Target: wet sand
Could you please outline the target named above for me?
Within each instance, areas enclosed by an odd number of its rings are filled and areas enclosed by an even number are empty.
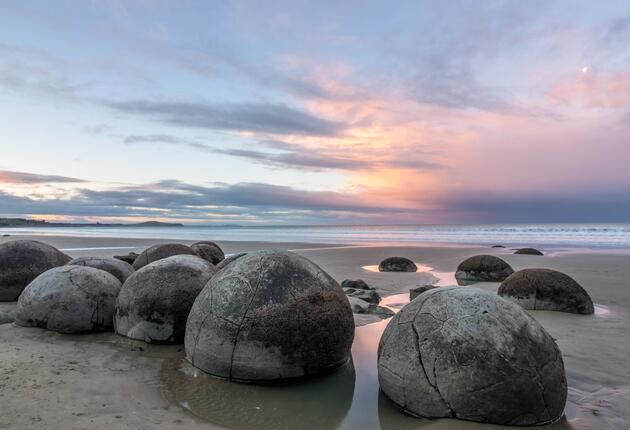
[[[252,386],[226,383],[194,370],[183,361],[182,346],[153,346],[107,333],[92,335],[62,335],[42,330],[0,324],[0,401],[4,413],[0,414],[0,428],[22,429],[75,428],[143,429],[164,428],[208,429],[225,428],[289,428],[293,425],[316,429],[402,429],[498,429],[503,427],[449,420],[424,421],[405,416],[379,393],[375,370],[376,346],[387,320],[358,327],[353,351],[353,364],[320,380],[301,385],[265,390]],[[459,262],[471,255],[485,253],[500,255],[517,270],[526,267],[548,267],[568,273],[581,283],[599,306],[596,315],[586,316],[540,311],[531,312],[556,339],[563,353],[570,390],[567,418],[549,428],[576,429],[630,429],[630,265],[629,254],[587,251],[559,253],[543,257],[511,254],[511,250],[482,247],[346,247],[289,243],[219,242],[228,254],[268,247],[296,250],[317,263],[339,281],[347,278],[362,279],[379,290],[394,310],[405,301],[408,288],[437,281],[436,276],[452,274]],[[64,249],[70,256],[121,254],[140,250],[160,240],[47,236],[39,239]],[[433,268],[432,273],[379,273],[363,269],[393,255],[404,256]],[[499,287],[497,283],[481,283],[474,286],[493,292]],[[13,304],[0,304],[0,310],[10,309]]]

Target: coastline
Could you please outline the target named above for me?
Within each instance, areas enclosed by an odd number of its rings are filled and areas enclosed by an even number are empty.
[[[294,250],[315,262],[339,281],[346,279],[363,279],[384,297],[407,292],[409,287],[434,281],[435,277],[430,272],[412,273],[383,273],[366,271],[363,267],[376,264],[384,258],[393,255],[404,256],[433,268],[434,273],[452,273],[460,262],[469,256],[481,253],[494,254],[504,259],[516,270],[528,267],[547,267],[562,271],[575,278],[589,293],[600,310],[593,316],[537,311],[530,312],[556,339],[563,354],[569,383],[570,420],[554,424],[552,428],[593,429],[630,427],[630,373],[626,360],[630,353],[627,330],[630,323],[630,267],[627,252],[618,250],[574,250],[543,256],[514,255],[510,249],[468,245],[378,246],[361,246],[297,242],[218,241],[226,253],[245,252],[268,247]],[[174,400],[164,379],[164,368],[181,354],[182,346],[156,346],[134,341],[109,333],[74,336],[66,336],[42,330],[3,325],[0,329],[0,340],[4,347],[0,352],[0,399],[9,413],[0,417],[0,428],[110,428],[114,430],[128,428],[154,428],[159,425],[180,428],[209,429],[222,428],[197,417],[182,404]],[[73,257],[84,255],[110,256],[141,250],[152,244],[176,240],[11,235],[0,240],[31,239],[44,241],[60,248]],[[403,418],[404,428],[465,429],[486,429],[490,426],[451,420],[428,421]],[[391,421],[393,412],[372,411],[376,416],[369,428],[401,428],[401,421]],[[494,293],[499,285],[495,283],[480,283],[473,286]],[[372,339],[356,348],[374,349],[379,339]],[[349,418],[356,415],[351,407],[340,428],[347,428]],[[378,395],[378,383],[372,383],[367,389]],[[354,364],[360,368],[360,360],[357,356]]]

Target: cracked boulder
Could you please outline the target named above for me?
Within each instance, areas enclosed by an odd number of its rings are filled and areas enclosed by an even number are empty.
[[[77,257],[66,264],[69,265],[74,265],[91,267],[105,271],[115,276],[123,284],[126,280],[134,271],[133,267],[129,264],[119,259],[98,257]]]
[[[210,263],[197,256],[177,255],[151,263],[131,275],[123,285],[117,300],[117,308],[114,325],[118,334],[150,343],[175,344],[183,342],[187,318],[193,303],[199,293],[216,271]]]
[[[31,281],[44,272],[55,267],[62,266],[72,259],[54,247],[41,242],[30,240],[16,240],[5,242],[0,245],[0,301],[13,301],[17,300],[21,292]]]
[[[380,263],[378,268],[380,272],[416,272],[417,268],[416,264],[410,260],[404,257],[390,257],[385,259]]]
[[[158,244],[150,247],[142,252],[133,262],[133,268],[137,270],[155,261],[177,255],[196,255],[196,253],[189,247],[185,245],[177,243],[169,243],[165,244]]]
[[[189,316],[186,328],[185,347],[187,359],[196,367],[210,374],[235,380],[255,382],[268,382],[316,375],[339,366],[348,360],[354,335],[354,322],[349,303],[338,283],[313,262],[297,254],[286,251],[265,250],[244,255],[216,274],[208,283],[196,299]]]
[[[540,251],[534,248],[520,248],[515,251],[514,254],[528,255],[532,255],[543,256],[544,254]]]
[[[500,282],[515,272],[510,265],[500,258],[492,255],[477,255],[469,258],[460,263],[455,274],[455,278],[459,281],[470,282]]]
[[[384,394],[409,414],[427,418],[451,418],[504,425],[539,425],[555,421],[562,416],[567,396],[567,387],[562,356],[554,340],[539,323],[520,307],[495,295],[475,288],[444,287],[427,291],[404,307],[389,323],[382,336],[378,351],[378,371],[380,387]]]
[[[500,286],[498,290],[499,295],[529,310],[542,310],[566,312],[580,314],[594,314],[594,306],[589,294],[571,277],[563,273],[549,269],[534,268],[521,270],[508,277]]]
[[[25,288],[18,301],[15,313],[15,323],[21,326],[42,328],[63,333],[76,333],[107,330],[112,327],[117,297],[121,286],[120,282],[110,273],[90,267],[76,266],[63,266],[48,270],[36,278]]]
[[[201,241],[191,245],[191,249],[198,255],[208,261],[214,265],[216,265],[226,258],[225,257],[224,253],[220,247],[214,242],[210,241]]]

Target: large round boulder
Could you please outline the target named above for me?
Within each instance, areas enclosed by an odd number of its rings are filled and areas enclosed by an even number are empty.
[[[563,273],[551,269],[534,268],[517,271],[502,282],[498,291],[499,295],[529,310],[542,310],[557,311],[581,314],[594,314],[594,306],[589,294],[571,277]]]
[[[222,270],[222,269],[238,259],[246,255],[246,253],[238,253],[230,256],[221,261],[217,264],[216,263],[216,267],[218,270]]]
[[[187,318],[193,303],[199,293],[216,271],[211,264],[199,257],[186,255],[176,255],[149,264],[132,274],[123,285],[117,300],[117,309],[115,319],[115,329],[118,334],[150,343],[166,343],[175,344],[183,342]]]
[[[67,265],[74,265],[91,267],[105,271],[115,276],[123,284],[126,280],[134,271],[133,267],[129,264],[118,259],[99,257],[87,257],[79,257],[71,260]]]
[[[459,281],[480,282],[501,282],[514,272],[510,265],[500,258],[492,255],[477,255],[469,258],[460,263],[455,274],[455,278]]]
[[[353,315],[348,302],[339,284],[318,266],[302,256],[287,251],[265,250],[243,256],[219,272],[211,279],[197,298],[191,310],[186,327],[185,347],[188,360],[195,366],[213,375],[243,381],[264,382],[302,377],[321,373],[339,366],[348,360],[354,335]]]
[[[497,296],[475,288],[445,287],[427,291],[405,306],[389,323],[382,336],[378,351],[378,372],[380,386],[385,395],[410,414],[428,418],[440,418],[444,417],[504,425],[539,425],[555,421],[562,416],[567,396],[567,386],[562,356],[554,340],[539,323],[518,306]]]
[[[211,242],[209,243],[200,242],[195,244],[191,245],[191,249],[199,256],[209,262],[215,265],[225,259],[223,251],[215,244]]]
[[[525,255],[532,255],[543,256],[544,254],[540,251],[534,248],[520,248],[515,251],[514,254]]]
[[[165,244],[159,244],[151,246],[142,252],[133,262],[133,268],[137,270],[155,261],[177,255],[196,255],[196,253],[189,247],[185,245],[177,243],[169,243]]]
[[[28,240],[16,240],[5,242],[0,245],[0,301],[16,301],[23,289],[35,278],[42,273],[54,267],[62,266],[72,259],[54,247],[38,241]]]
[[[403,257],[390,257],[385,259],[380,263],[378,268],[380,272],[417,272],[417,267],[415,263],[408,259]]]
[[[50,269],[36,278],[25,288],[18,301],[15,316],[15,323],[22,326],[43,328],[63,333],[75,333],[106,330],[112,328],[117,296],[121,286],[120,282],[108,272],[90,267],[76,266],[64,266]]]

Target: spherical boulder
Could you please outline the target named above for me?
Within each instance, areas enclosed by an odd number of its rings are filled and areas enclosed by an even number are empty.
[[[127,263],[131,265],[134,263],[139,254],[138,254],[134,252],[130,252],[126,255],[115,255],[113,258]]]
[[[214,244],[204,243],[198,243],[191,245],[191,248],[198,256],[215,265],[225,259],[224,253],[218,246]]]
[[[65,265],[74,265],[91,267],[105,271],[115,276],[123,284],[126,280],[134,271],[133,267],[129,264],[123,261],[114,258],[92,257],[85,256],[87,257],[80,257],[73,259]]]
[[[238,259],[246,255],[246,253],[239,253],[232,255],[219,262],[216,266],[217,269],[220,270],[227,266]]]
[[[374,290],[374,288],[370,287],[366,282],[360,279],[354,280],[348,279],[346,279],[342,281],[341,285],[342,289],[349,288],[357,290]]]
[[[543,256],[544,254],[540,251],[534,248],[520,248],[515,251],[514,254],[528,255],[532,255]]]
[[[389,257],[384,260],[380,263],[378,268],[380,272],[417,272],[417,267],[414,262],[406,258],[402,257]]]
[[[581,314],[594,314],[594,306],[589,294],[571,277],[563,273],[551,269],[534,268],[517,271],[502,282],[498,291],[499,295],[529,310],[542,310],[557,311]]]
[[[186,255],[177,255],[150,263],[131,275],[123,285],[117,300],[117,309],[114,323],[116,332],[121,335],[151,343],[167,343],[174,344],[183,342],[187,317],[194,301],[199,293],[216,271],[213,265],[199,257]]]
[[[341,365],[348,360],[354,335],[353,315],[348,302],[338,283],[317,265],[302,256],[287,251],[265,250],[247,254],[220,271],[211,279],[197,298],[191,310],[186,327],[185,347],[187,359],[195,366],[213,375],[242,381],[265,382],[296,378],[318,374]]]
[[[30,240],[16,240],[5,242],[0,245],[0,301],[16,301],[23,289],[34,279],[43,272],[55,267],[62,266],[72,259],[54,247],[41,242]]]
[[[120,282],[108,272],[90,267],[78,266],[64,266],[50,269],[36,278],[25,288],[18,301],[15,316],[15,324],[22,326],[44,328],[62,333],[75,333],[107,330],[112,327],[117,297],[121,286]]]
[[[169,243],[165,244],[158,244],[150,247],[142,252],[133,262],[133,268],[137,270],[155,261],[176,255],[196,255],[196,253],[189,247],[185,245],[177,243]]]
[[[539,323],[518,306],[497,296],[475,288],[444,287],[427,291],[404,307],[387,325],[380,342],[378,352],[378,373],[380,386],[385,395],[410,414],[428,418],[444,417],[504,425],[539,425],[555,421],[562,416],[567,396],[567,386],[562,356],[554,340]]]
[[[486,282],[498,282],[502,281],[514,272],[511,266],[503,260],[493,255],[477,255],[469,258],[460,263],[455,274],[455,278],[459,281]]]

